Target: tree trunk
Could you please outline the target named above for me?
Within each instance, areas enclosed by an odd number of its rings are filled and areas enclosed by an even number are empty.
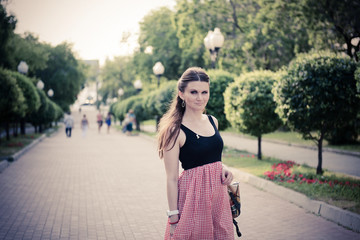
[[[20,122],[20,127],[21,135],[25,135],[26,133],[25,122],[26,124],[25,118],[22,118]]]
[[[10,140],[10,126],[8,121],[7,120],[5,124],[6,134],[6,140]]]
[[[16,137],[18,136],[18,124],[16,121],[13,126],[13,136]]]
[[[323,137],[321,136],[318,142],[318,165],[316,170],[316,174],[321,175],[323,174],[322,165],[322,149]]]
[[[261,136],[262,135],[258,136],[258,159],[261,160],[262,159],[261,146]]]

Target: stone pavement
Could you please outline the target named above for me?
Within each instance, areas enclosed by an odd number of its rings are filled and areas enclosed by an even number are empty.
[[[107,134],[104,127],[98,135],[94,111],[82,109],[89,116],[90,128],[87,136],[83,139],[79,126],[79,113],[73,113],[77,120],[72,138],[65,138],[64,127],[56,134],[42,141],[12,164],[0,174],[0,239],[163,239],[167,218],[165,213],[167,209],[165,181],[165,173],[162,161],[157,158],[155,141],[141,136],[127,136],[114,130]],[[360,239],[360,234],[346,229],[311,213],[267,192],[262,191],[245,183],[241,183],[242,205],[242,213],[238,220],[244,239]]]

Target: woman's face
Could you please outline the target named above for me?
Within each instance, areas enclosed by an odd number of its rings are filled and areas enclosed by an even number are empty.
[[[184,92],[179,92],[179,96],[185,101],[187,109],[191,109],[197,111],[203,111],[205,108],[209,99],[210,93],[209,87],[209,83],[207,82],[197,81],[193,81],[188,83],[187,87],[185,88]]]

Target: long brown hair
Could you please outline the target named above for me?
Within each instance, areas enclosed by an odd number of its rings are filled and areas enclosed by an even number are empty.
[[[164,115],[161,119],[158,126],[158,149],[160,158],[163,158],[164,151],[169,150],[173,148],[177,139],[179,135],[182,119],[185,111],[185,107],[183,105],[183,101],[177,93],[171,104],[169,109]],[[209,78],[205,71],[198,67],[191,67],[186,70],[182,75],[178,81],[177,87],[179,91],[184,92],[189,82],[194,81],[198,81],[209,82]],[[168,146],[172,143],[171,147]]]

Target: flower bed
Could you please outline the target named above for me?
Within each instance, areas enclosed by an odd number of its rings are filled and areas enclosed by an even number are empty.
[[[360,188],[360,184],[357,182],[348,180],[346,181],[332,180],[329,178],[323,176],[310,174],[307,176],[303,174],[299,173],[293,171],[293,167],[300,165],[292,161],[287,161],[285,162],[276,163],[272,165],[272,171],[268,171],[264,172],[265,178],[272,181],[277,181],[281,182],[294,183],[296,182],[300,184],[306,183],[309,184],[314,184],[327,185],[331,187],[338,186],[342,186],[352,188]]]

